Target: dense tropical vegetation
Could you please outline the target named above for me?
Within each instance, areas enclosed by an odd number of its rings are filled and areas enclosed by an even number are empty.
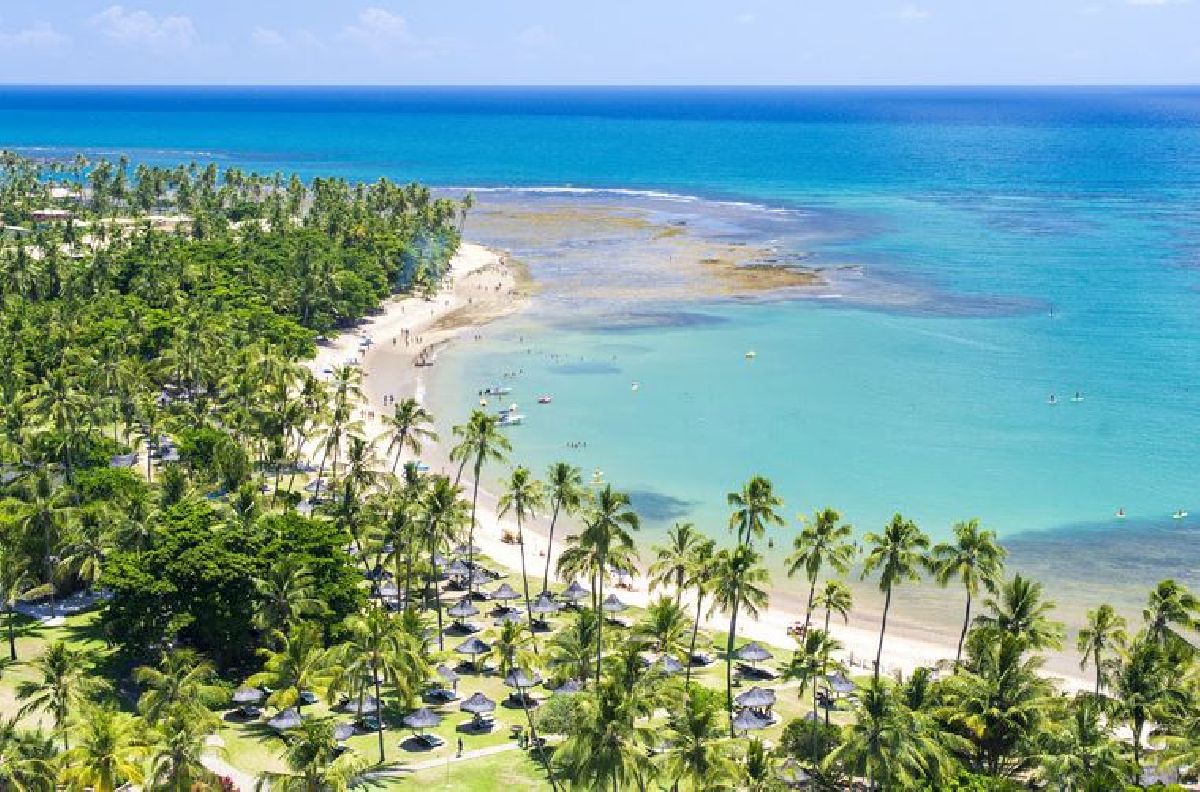
[[[772,583],[762,553],[787,531],[782,501],[767,478],[756,475],[728,495],[729,535],[716,542],[693,525],[679,524],[647,555],[653,598],[641,609],[621,603],[619,581],[639,568],[639,518],[628,495],[608,486],[586,488],[578,468],[557,462],[543,476],[515,463],[495,417],[479,410],[451,431],[455,476],[423,472],[413,460],[437,436],[432,415],[412,399],[396,403],[380,437],[366,436],[361,371],[349,365],[320,376],[302,365],[322,334],[349,327],[395,291],[435,291],[457,245],[461,206],[415,186],[270,177],[192,165],[167,170],[118,161],[43,163],[6,154],[0,162],[0,355],[0,609],[6,642],[0,684],[16,704],[0,724],[0,790],[231,789],[215,736],[259,730],[277,754],[272,764],[240,767],[274,789],[338,790],[362,783],[405,783],[394,762],[416,749],[400,724],[428,732],[446,711],[434,694],[449,684],[508,688],[507,715],[538,785],[576,789],[1118,789],[1150,783],[1147,771],[1200,772],[1200,600],[1178,582],[1164,581],[1151,592],[1140,622],[1100,603],[1075,638],[1088,689],[1066,696],[1041,667],[1066,637],[1039,582],[1005,571],[1005,553],[994,534],[972,520],[953,527],[953,541],[938,545],[902,514],[861,539],[833,508],[800,521],[786,569],[806,582],[806,605],[791,654],[775,671],[760,664],[744,625],[769,605]],[[965,601],[956,655],[935,668],[893,669],[887,661],[887,616],[905,605],[905,587],[922,578],[958,589]],[[875,662],[856,674],[836,636],[854,608],[849,574],[876,582],[885,602]],[[501,573],[477,550],[481,479],[490,472],[503,483],[498,508],[514,522],[520,570]],[[91,642],[61,632],[23,656],[31,636],[61,628],[37,622],[65,598],[94,603]],[[530,571],[525,536],[536,518],[547,517],[558,552]],[[508,576],[516,587],[482,630],[469,622]],[[488,722],[485,702],[470,727]]]

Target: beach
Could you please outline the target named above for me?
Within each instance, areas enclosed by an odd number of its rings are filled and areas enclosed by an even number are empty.
[[[433,362],[453,344],[469,344],[486,336],[490,321],[520,311],[533,288],[506,253],[466,242],[454,258],[444,286],[431,299],[409,296],[394,298],[383,305],[380,313],[356,328],[323,344],[310,365],[316,372],[361,357],[367,400],[359,415],[369,436],[378,437],[383,429],[380,417],[387,409],[385,397],[399,400],[411,396],[428,405],[446,401],[448,394],[429,393],[425,366],[415,365],[423,355]],[[953,640],[932,626],[914,625],[911,617],[897,620],[894,613],[884,645],[884,673],[908,673],[915,668],[954,658]],[[755,619],[741,619],[738,634],[789,652],[795,643],[787,627],[802,618],[807,587],[799,580],[780,582],[771,589],[771,605]],[[497,495],[480,486],[475,542],[489,558],[510,569],[520,568],[520,546],[502,541],[505,533],[516,535],[515,522],[497,517]],[[833,623],[830,630],[842,646],[841,658],[860,673],[869,671],[877,648],[880,614],[860,606],[852,612],[849,624]],[[525,524],[527,562],[535,591],[539,585],[547,562],[548,516],[541,515]],[[452,441],[445,431],[437,443],[427,443],[419,458],[434,471],[452,476],[457,468],[448,459]],[[627,604],[644,608],[659,592],[650,593],[644,577],[634,576],[629,589],[613,589]],[[557,527],[551,571],[564,537],[578,530],[578,523],[563,517]],[[1064,672],[1065,663],[1054,668],[1067,689],[1087,687],[1084,678]],[[702,620],[702,627],[719,632],[728,625],[720,613]],[[647,537],[639,537],[643,560],[650,550]],[[363,337],[372,341],[364,353],[359,349]],[[464,492],[471,488],[468,470],[463,481]],[[822,614],[813,615],[818,624]]]

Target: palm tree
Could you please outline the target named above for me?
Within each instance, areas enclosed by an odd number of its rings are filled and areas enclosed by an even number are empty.
[[[660,596],[649,604],[642,619],[635,627],[635,633],[652,641],[657,652],[679,658],[683,656],[692,627],[684,609],[674,600],[665,596]]]
[[[649,584],[651,589],[673,587],[676,606],[680,603],[689,566],[696,546],[704,540],[691,523],[676,523],[668,533],[666,544],[655,546],[656,559],[649,567]]]
[[[29,580],[27,560],[12,541],[0,541],[0,606],[5,614],[10,656],[10,660],[17,661],[15,640],[15,609],[18,598],[28,589]]]
[[[255,578],[255,586],[261,598],[259,606],[258,623],[262,630],[284,632],[296,620],[318,616],[328,611],[328,606],[316,596],[315,579],[311,571],[293,556],[287,556],[266,568],[261,578]]]
[[[561,777],[567,778],[574,790],[619,790],[634,787],[645,791],[653,767],[647,762],[646,748],[658,741],[650,725],[640,725],[638,721],[639,711],[631,691],[614,680],[607,680],[584,698],[577,714],[575,728],[555,752],[554,759]]]
[[[813,609],[817,582],[824,566],[828,566],[841,575],[847,574],[858,548],[850,540],[853,530],[852,526],[841,522],[841,515],[831,507],[814,513],[811,520],[801,517],[804,527],[794,541],[793,552],[787,559],[787,575],[791,577],[802,570],[810,584],[806,608],[804,627],[808,629]]]
[[[454,482],[457,487],[465,465],[470,461],[473,467],[471,518],[468,540],[468,565],[473,567],[474,534],[476,526],[476,515],[479,487],[484,465],[488,462],[502,463],[511,449],[510,442],[499,429],[498,419],[479,410],[473,410],[467,424],[453,427],[453,434],[461,440],[451,451],[450,459],[461,462]],[[473,596],[473,577],[468,576],[468,596]]]
[[[715,571],[715,541],[707,539],[694,545],[688,564],[685,586],[695,591],[696,604],[687,659],[685,666],[685,685],[689,684],[696,647],[703,603]]]
[[[1187,705],[1187,696],[1178,683],[1176,663],[1169,652],[1146,631],[1122,646],[1112,681],[1113,715],[1126,723],[1132,732],[1132,754],[1135,767],[1133,779],[1141,779],[1143,740],[1147,724],[1166,718],[1172,710]]]
[[[69,750],[69,742],[66,727],[73,703],[77,698],[86,675],[84,653],[69,648],[63,641],[55,641],[48,646],[40,656],[30,663],[30,669],[36,678],[21,681],[17,687],[17,699],[25,702],[18,713],[19,718],[36,711],[48,712],[52,717],[55,729],[61,733],[65,750]]]
[[[957,647],[954,668],[958,669],[967,632],[970,626],[972,601],[979,594],[981,587],[988,592],[994,594],[1001,576],[1006,552],[998,542],[994,531],[981,529],[977,518],[954,525],[955,542],[951,543],[940,543],[933,548],[931,556],[934,575],[939,585],[945,587],[953,579],[958,579],[967,593],[964,618]]]
[[[364,779],[370,765],[366,759],[352,751],[342,753],[333,736],[334,726],[330,718],[307,719],[287,737],[283,760],[289,772],[264,772],[256,784],[255,790],[269,789],[273,792],[344,792]]]
[[[536,511],[544,505],[545,497],[540,481],[535,480],[527,467],[519,466],[513,470],[504,495],[498,501],[498,517],[503,518],[511,512],[515,517],[521,564],[523,591],[529,623],[532,628],[533,619],[526,566],[525,546],[523,528],[525,520],[536,517]]]
[[[730,517],[729,529],[736,532],[739,544],[751,545],[753,538],[761,538],[770,525],[782,526],[785,522],[777,511],[783,504],[782,499],[775,495],[772,484],[769,479],[761,476],[755,476],[743,485],[741,491],[728,493],[726,502],[733,510]]]
[[[1106,667],[1110,661],[1107,655],[1116,647],[1124,643],[1127,637],[1125,632],[1126,622],[1124,618],[1117,614],[1111,605],[1104,603],[1097,609],[1087,611],[1086,626],[1080,629],[1077,638],[1077,649],[1081,654],[1080,667],[1082,671],[1090,660],[1095,666],[1096,676],[1094,694],[1099,699]]]
[[[633,551],[634,543],[631,532],[639,529],[639,520],[636,513],[631,510],[629,496],[615,491],[607,484],[596,496],[586,520],[585,530],[575,538],[577,545],[588,558],[591,567],[595,572],[596,609],[598,614],[596,645],[596,683],[599,687],[603,638],[603,615],[599,611],[604,598],[604,582],[613,561],[624,558]]]
[[[997,597],[989,598],[985,604],[988,612],[977,617],[975,623],[986,630],[1012,635],[1023,640],[1028,648],[1034,650],[1061,649],[1063,628],[1061,623],[1051,620],[1048,615],[1055,609],[1054,603],[1043,599],[1041,583],[1017,574],[1010,580],[1004,583]]]
[[[681,782],[696,790],[732,789],[736,787],[737,767],[728,754],[729,742],[724,736],[723,711],[716,692],[698,685],[684,687],[684,707],[673,709],[668,718],[665,750],[662,755],[663,772],[677,791]]]
[[[212,716],[206,703],[217,701],[222,694],[222,688],[217,684],[215,668],[191,649],[175,649],[164,654],[157,668],[145,666],[134,669],[133,680],[144,689],[138,700],[138,709],[149,725],[158,725],[174,714],[181,719],[196,723]]]
[[[436,556],[460,526],[463,516],[458,487],[445,476],[435,476],[424,500],[430,559],[430,572],[426,582],[427,588],[432,588],[434,594],[437,614],[439,651],[444,651],[443,617],[440,587],[438,583],[439,576]]]
[[[583,504],[586,494],[583,484],[581,470],[577,467],[561,461],[550,464],[547,473],[546,485],[551,506],[551,519],[549,527],[546,561],[542,591],[549,591],[549,577],[551,561],[553,557],[553,544],[555,528],[560,511],[569,515],[576,513]]]
[[[56,788],[56,751],[52,741],[38,732],[26,732],[18,729],[18,718],[15,716],[0,722],[0,789],[16,792],[53,792]]]
[[[868,779],[867,790],[917,789],[922,782],[935,788],[947,764],[945,753],[930,730],[908,710],[887,681],[873,679],[869,687],[862,690],[853,720],[843,728],[843,741],[824,760],[824,766],[828,771],[842,767],[852,775],[865,775]]]
[[[89,704],[85,707],[78,724],[78,745],[63,754],[63,775],[69,789],[89,789],[93,792],[113,792],[125,784],[140,784],[143,779],[142,762],[147,752],[140,735],[141,729],[135,717],[107,706]]]
[[[297,624],[288,634],[277,634],[277,642],[281,647],[279,651],[259,650],[265,659],[263,671],[250,676],[247,681],[250,685],[271,687],[274,691],[268,699],[269,703],[279,709],[295,706],[298,710],[303,705],[302,692],[320,688],[328,678],[331,666],[329,654],[323,648],[320,628],[312,623],[305,622]]]
[[[884,608],[882,614],[880,635],[874,669],[874,678],[877,683],[880,675],[885,630],[894,588],[902,582],[920,580],[920,570],[926,563],[923,553],[929,546],[929,539],[914,522],[907,520],[897,512],[882,533],[869,533],[863,538],[870,549],[864,562],[862,575],[863,579],[878,570],[880,574],[879,588],[885,595]]]
[[[1171,579],[1160,581],[1150,595],[1147,606],[1142,613],[1147,626],[1147,633],[1150,639],[1161,644],[1171,643],[1177,648],[1190,652],[1188,641],[1184,634],[1184,630],[1195,630],[1200,622],[1200,600],[1183,585]]]
[[[787,671],[787,676],[798,679],[800,683],[798,693],[802,698],[805,689],[811,681],[812,720],[817,720],[819,684],[826,674],[834,653],[842,648],[841,644],[824,631],[814,629],[805,632],[802,638],[798,638],[799,645],[795,650]],[[814,731],[814,741],[817,736]]]
[[[767,588],[770,578],[761,563],[761,557],[749,544],[741,544],[734,548],[720,551],[715,558],[712,585],[712,602],[707,615],[711,618],[717,611],[729,614],[729,625],[726,647],[726,688],[727,708],[731,721],[730,725],[731,737],[734,736],[732,722],[734,706],[732,690],[733,686],[732,671],[739,613],[744,612],[756,619],[760,609],[766,606],[768,599]]]
[[[822,590],[818,595],[814,607],[825,610],[823,631],[828,634],[830,630],[831,615],[836,612],[843,620],[843,624],[848,623],[849,614],[853,605],[853,594],[848,584],[844,581],[836,579],[827,580]]]
[[[1045,736],[1046,750],[1038,756],[1038,779],[1051,788],[1059,788],[1067,792],[1085,792],[1092,790],[1123,789],[1133,773],[1132,764],[1117,741],[1112,738],[1110,725],[1101,701],[1081,695],[1069,704],[1068,718]]]
[[[433,415],[414,398],[408,397],[394,405],[393,414],[383,416],[383,422],[388,439],[387,454],[394,455],[391,473],[395,475],[401,456],[407,451],[415,455],[420,454],[425,440],[436,441],[439,437],[432,427]]]
[[[597,636],[599,616],[596,610],[586,609],[577,612],[573,618],[550,638],[550,655],[548,664],[551,668],[562,669],[571,678],[586,681],[592,677],[592,667]]]
[[[214,792],[221,789],[219,780],[203,763],[204,758],[212,749],[206,740],[213,732],[214,718],[199,720],[179,714],[171,714],[153,733],[155,740],[152,746],[147,788],[172,792]]]
[[[403,622],[379,607],[372,607],[348,620],[349,639],[334,651],[336,662],[335,681],[339,677],[349,683],[350,691],[361,702],[364,689],[369,685],[376,701],[382,702],[382,684],[390,684],[407,706],[415,699],[428,676],[429,670],[424,654],[424,638],[407,632]],[[377,718],[377,738],[380,763],[386,760],[382,718]],[[335,682],[330,689],[341,687]]]

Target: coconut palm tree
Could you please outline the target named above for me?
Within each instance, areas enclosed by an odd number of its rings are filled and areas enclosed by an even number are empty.
[[[259,778],[255,789],[276,792],[344,792],[364,779],[370,766],[366,758],[352,751],[342,752],[333,737],[334,725],[329,717],[304,720],[298,728],[285,737],[286,746],[282,757],[288,772],[265,772]]]
[[[697,685],[685,687],[683,694],[685,698],[684,706],[672,710],[668,717],[665,748],[661,756],[663,776],[672,783],[672,789],[677,790],[682,782],[694,790],[736,789],[737,767],[729,755],[730,743],[724,736],[724,715],[718,695],[715,691]]]
[[[601,616],[594,610],[584,609],[579,612],[550,638],[550,657],[547,664],[552,668],[560,669],[566,673],[569,678],[585,682],[592,678],[592,664],[596,658],[596,643],[597,625]]]
[[[804,626],[807,631],[810,624],[816,591],[817,582],[824,567],[829,567],[841,575],[847,574],[857,552],[857,547],[850,539],[854,529],[850,524],[842,523],[840,513],[830,508],[815,512],[811,520],[802,516],[803,528],[794,540],[793,552],[786,560],[788,577],[802,571],[810,584],[806,607]]]
[[[615,560],[624,562],[633,551],[634,543],[631,532],[638,530],[640,524],[637,514],[631,509],[629,497],[612,489],[611,485],[606,485],[596,496],[585,521],[585,530],[573,540],[595,573],[595,601],[598,614],[596,646],[596,683],[599,687],[603,638],[603,614],[598,612],[604,597],[604,581]]]
[[[869,686],[862,690],[853,720],[843,728],[843,741],[824,760],[823,765],[826,770],[844,769],[852,775],[866,776],[868,780],[867,790],[885,790],[918,788],[922,782],[935,788],[950,764],[947,755],[930,728],[905,707],[889,682],[874,678]]]
[[[152,733],[154,740],[150,747],[150,761],[147,788],[169,792],[214,792],[221,789],[220,780],[204,764],[204,757],[216,747],[208,745],[208,738],[214,731],[215,718],[197,719],[178,713],[172,713]]]
[[[520,556],[523,591],[529,623],[532,627],[533,619],[526,566],[526,558],[523,528],[525,521],[536,517],[536,512],[545,504],[545,496],[541,483],[534,478],[528,468],[521,466],[514,469],[506,487],[506,491],[498,501],[498,517],[503,518],[511,512],[515,518],[517,529],[517,538]]]
[[[424,441],[435,441],[439,438],[433,427],[433,415],[414,398],[408,397],[399,402],[395,403],[391,414],[382,416],[388,442],[386,453],[394,456],[390,473],[395,474],[402,456],[406,451],[416,455],[420,454]]]
[[[295,706],[298,710],[303,706],[302,692],[321,689],[329,678],[332,664],[330,656],[323,647],[320,628],[315,624],[307,622],[295,624],[289,633],[276,635],[277,644],[282,647],[277,651],[259,650],[264,659],[264,670],[249,677],[246,683],[256,686],[268,686],[274,690],[267,702],[279,709]]]
[[[976,618],[976,624],[983,629],[999,633],[1012,635],[1023,640],[1028,648],[1033,650],[1058,649],[1062,647],[1063,624],[1050,619],[1049,615],[1055,608],[1055,603],[1043,599],[1042,584],[1018,574],[1003,584],[997,596],[989,598],[985,604],[987,611]]]
[[[55,792],[57,779],[56,750],[52,741],[39,732],[25,731],[18,728],[18,718],[15,716],[0,722],[0,788],[14,792]]]
[[[462,503],[459,499],[459,489],[446,476],[435,476],[425,496],[423,505],[425,514],[428,549],[430,557],[429,574],[426,581],[427,589],[432,589],[436,604],[439,651],[444,651],[443,616],[438,567],[436,557],[448,544],[451,539],[459,529],[464,517]]]
[[[429,667],[425,657],[423,637],[409,632],[403,622],[379,607],[372,607],[348,620],[348,640],[331,651],[332,667],[336,669],[330,683],[330,690],[345,688],[361,702],[364,689],[370,688],[376,701],[382,701],[382,687],[385,683],[395,690],[406,706],[415,700],[429,675]],[[377,718],[377,739],[380,763],[386,760],[382,718]]]
[[[113,792],[125,784],[140,784],[144,778],[143,761],[147,753],[140,725],[133,716],[104,705],[86,704],[77,723],[78,746],[66,751],[62,758],[64,779],[68,789],[79,790],[89,789],[93,792]]]
[[[831,615],[836,612],[843,620],[843,624],[848,623],[849,614],[853,606],[853,594],[848,584],[844,580],[832,579],[826,581],[814,604],[816,608],[823,609],[825,613],[823,631],[829,635]]]
[[[674,599],[664,596],[660,596],[649,604],[643,617],[635,627],[635,634],[652,641],[657,652],[677,658],[683,658],[692,626],[685,611]]]
[[[1200,600],[1183,585],[1171,579],[1160,581],[1152,591],[1143,614],[1149,640],[1165,645],[1169,644],[1191,655],[1190,645],[1184,633],[1190,630],[1195,631],[1200,623]]]
[[[218,701],[224,691],[217,682],[216,673],[212,664],[190,649],[174,649],[164,654],[157,667],[141,666],[134,670],[133,679],[143,690],[138,700],[138,710],[148,724],[157,726],[173,714],[191,722],[198,722],[212,716],[207,704]]]
[[[805,632],[802,638],[798,638],[798,645],[786,671],[786,676],[799,680],[798,695],[802,698],[807,687],[811,684],[810,693],[812,705],[812,719],[816,722],[818,711],[818,699],[819,685],[827,672],[835,652],[839,651],[842,647],[838,641],[822,630],[814,629]],[[814,742],[817,735],[814,731]]]
[[[652,727],[639,722],[639,709],[631,691],[614,680],[605,679],[594,691],[583,699],[577,715],[575,728],[555,752],[554,759],[560,777],[567,778],[573,790],[597,790],[646,789],[654,769],[647,760],[646,749],[657,742],[657,737]]]
[[[485,464],[489,462],[503,463],[511,449],[511,444],[500,430],[497,418],[475,409],[466,424],[455,426],[452,431],[459,441],[451,450],[450,459],[460,463],[454,484],[458,485],[465,466],[469,461],[472,465],[473,473],[470,530],[468,534],[468,565],[473,566],[474,537],[479,486]],[[473,580],[468,576],[468,596],[473,595]]]
[[[1057,788],[1069,792],[1087,792],[1091,790],[1124,789],[1134,767],[1119,743],[1113,738],[1103,702],[1085,695],[1074,699],[1068,707],[1068,717],[1053,725],[1043,739],[1046,749],[1036,757],[1038,762],[1037,779],[1049,788]]]
[[[705,540],[695,529],[692,523],[676,523],[668,532],[666,544],[654,546],[656,558],[649,568],[649,584],[651,589],[673,587],[676,606],[680,603],[689,566],[696,545]]]
[[[18,598],[29,588],[28,561],[15,544],[17,542],[6,540],[0,541],[0,607],[5,612],[10,661],[17,661],[15,638],[15,609]]]
[[[1132,734],[1133,780],[1139,780],[1142,773],[1143,741],[1147,724],[1168,719],[1171,712],[1189,703],[1186,691],[1181,687],[1176,663],[1169,648],[1162,647],[1147,630],[1120,647],[1119,660],[1115,663],[1111,687],[1112,702],[1111,715],[1128,725]]]
[[[694,545],[688,563],[685,586],[695,591],[696,608],[693,620],[687,660],[685,664],[685,686],[690,683],[694,655],[695,655],[703,603],[714,574],[716,553],[714,540],[707,539]]]
[[[547,552],[542,591],[549,591],[549,579],[550,567],[553,556],[553,544],[555,528],[560,512],[570,515],[577,513],[584,503],[587,493],[583,485],[582,474],[578,467],[560,461],[551,464],[547,471],[546,486],[551,508],[551,518],[548,534]]]
[[[255,579],[255,586],[261,598],[257,615],[259,627],[267,631],[286,632],[292,623],[303,619],[317,617],[328,611],[328,606],[316,596],[315,579],[310,569],[293,556],[287,556],[279,561],[268,566],[261,577]]]
[[[64,750],[69,750],[69,739],[66,728],[73,704],[77,699],[87,672],[85,665],[86,657],[82,652],[72,649],[62,641],[55,641],[47,646],[43,653],[29,664],[34,678],[21,681],[17,687],[17,700],[25,702],[18,712],[19,718],[36,711],[48,712],[52,717],[55,730],[62,735]]]
[[[730,725],[731,737],[734,736],[732,722],[734,706],[732,690],[733,686],[732,670],[737,632],[737,619],[741,612],[757,619],[759,610],[767,606],[769,577],[761,562],[761,557],[749,544],[741,544],[732,549],[720,550],[714,562],[714,572],[711,584],[711,603],[708,614],[710,618],[717,612],[729,614],[729,625],[726,647],[726,688],[727,708],[731,721]]]
[[[933,548],[931,555],[934,577],[943,588],[953,579],[958,579],[966,593],[966,603],[963,623],[956,651],[954,669],[959,669],[963,646],[971,621],[971,610],[973,599],[979,595],[981,588],[994,595],[1002,573],[1006,551],[998,542],[994,531],[982,530],[977,519],[956,523],[954,527],[955,542],[951,543],[940,543]]]
[[[894,588],[902,582],[920,580],[920,569],[926,565],[925,552],[929,546],[929,539],[913,522],[896,513],[882,533],[869,533],[863,538],[869,550],[863,565],[862,578],[866,577],[878,571],[880,576],[879,587],[885,596],[880,634],[874,668],[874,678],[877,683],[880,675],[884,639]]]
[[[783,506],[783,500],[775,495],[772,484],[769,479],[761,476],[754,476],[744,484],[740,492],[731,492],[727,494],[727,504],[733,509],[729,522],[730,531],[735,531],[739,544],[751,544],[754,538],[761,538],[771,525],[782,526],[785,522],[777,510]]]
[[[1107,666],[1110,662],[1109,653],[1126,641],[1126,620],[1117,614],[1111,605],[1104,603],[1098,608],[1087,612],[1085,626],[1079,630],[1077,638],[1077,649],[1081,654],[1080,669],[1085,669],[1089,661],[1094,664],[1096,673],[1094,695],[1099,698]]]

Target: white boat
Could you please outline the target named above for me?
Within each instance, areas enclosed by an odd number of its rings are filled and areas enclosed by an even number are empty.
[[[538,403],[544,405],[552,403],[552,397],[549,395],[543,395],[538,398]]]
[[[1189,516],[1188,512],[1184,510],[1178,510],[1172,515],[1173,519],[1180,520],[1185,518]]]
[[[750,350],[745,353],[745,358],[749,359],[753,359],[756,357],[756,353],[754,350]]]
[[[498,423],[500,427],[521,425],[525,417],[524,415],[513,412],[506,412],[502,413]]]
[[[513,388],[499,385],[493,385],[484,389],[483,394],[487,396],[501,396],[510,394]]]
[[[1076,392],[1074,396],[1071,399],[1072,402],[1078,403],[1084,401],[1084,397],[1080,392]]]

